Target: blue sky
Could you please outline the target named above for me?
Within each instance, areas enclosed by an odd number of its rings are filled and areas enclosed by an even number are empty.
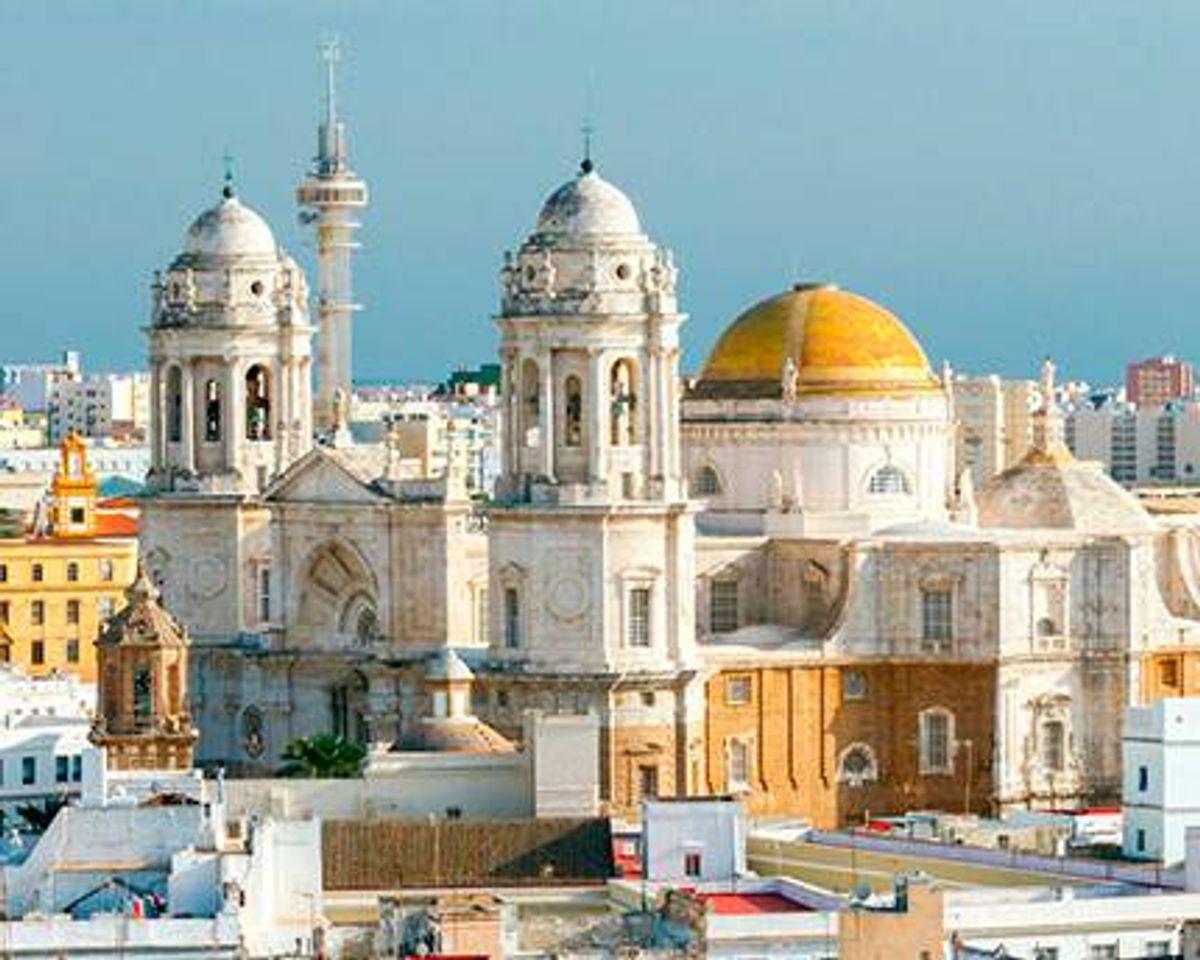
[[[1151,0],[890,0],[490,2],[258,0],[6,3],[0,3],[0,245],[2,358],[28,359],[77,345],[91,367],[141,364],[149,274],[175,255],[188,222],[217,196],[225,147],[235,154],[239,190],[311,269],[311,254],[298,227],[291,194],[313,151],[321,85],[316,42],[335,32],[346,48],[341,83],[356,167],[373,190],[355,281],[367,309],[355,323],[355,370],[360,377],[428,378],[493,357],[499,261],[529,231],[543,197],[575,169],[589,86],[600,170],[632,196],[651,235],[675,250],[688,323],[686,367],[697,368],[722,326],[745,306],[802,278],[832,280],[890,306],[916,331],[934,362],[1032,376],[1042,354],[1053,353],[1067,375],[1115,380],[1125,359],[1169,350],[1189,357],[1200,292],[1200,110],[1200,3]]]

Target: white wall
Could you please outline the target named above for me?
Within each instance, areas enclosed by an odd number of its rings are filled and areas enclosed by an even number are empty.
[[[685,801],[648,801],[643,804],[643,827],[644,865],[647,879],[653,881],[724,881],[745,873],[745,811],[738,802],[725,800],[689,800]],[[686,874],[685,861],[689,853],[699,853],[701,870],[699,877]]]

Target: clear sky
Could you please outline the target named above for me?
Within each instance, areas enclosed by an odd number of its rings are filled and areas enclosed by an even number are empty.
[[[233,151],[241,196],[269,219],[279,239],[312,270],[312,252],[298,227],[291,193],[314,149],[321,85],[317,42],[336,32],[344,46],[341,88],[355,166],[373,191],[354,279],[367,309],[355,322],[355,373],[359,378],[428,378],[493,357],[500,257],[530,230],[543,197],[576,167],[589,88],[600,172],[631,194],[652,237],[674,249],[680,269],[688,368],[698,367],[722,326],[744,307],[801,279],[831,280],[890,306],[918,333],[934,363],[1030,376],[1049,352],[1067,375],[1112,381],[1131,357],[1169,351],[1200,359],[1192,338],[1200,295],[1200,4],[1193,0],[728,0],[506,0],[502,2],[257,0],[0,2],[0,323],[3,359],[35,359],[75,345],[92,368],[141,365],[150,273],[174,257],[189,221],[218,197],[223,151]]]

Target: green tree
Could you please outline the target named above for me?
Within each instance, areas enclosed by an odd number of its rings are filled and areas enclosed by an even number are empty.
[[[357,776],[366,751],[363,746],[338,735],[323,733],[291,740],[284,748],[282,757],[286,762],[280,773],[285,776],[320,778],[348,778]]]

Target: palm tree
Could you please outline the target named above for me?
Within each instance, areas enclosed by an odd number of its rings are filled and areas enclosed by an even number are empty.
[[[285,746],[282,757],[286,762],[281,771],[282,776],[320,778],[348,778],[357,776],[366,751],[363,746],[338,735],[327,733],[319,733],[311,736],[294,739]]]

